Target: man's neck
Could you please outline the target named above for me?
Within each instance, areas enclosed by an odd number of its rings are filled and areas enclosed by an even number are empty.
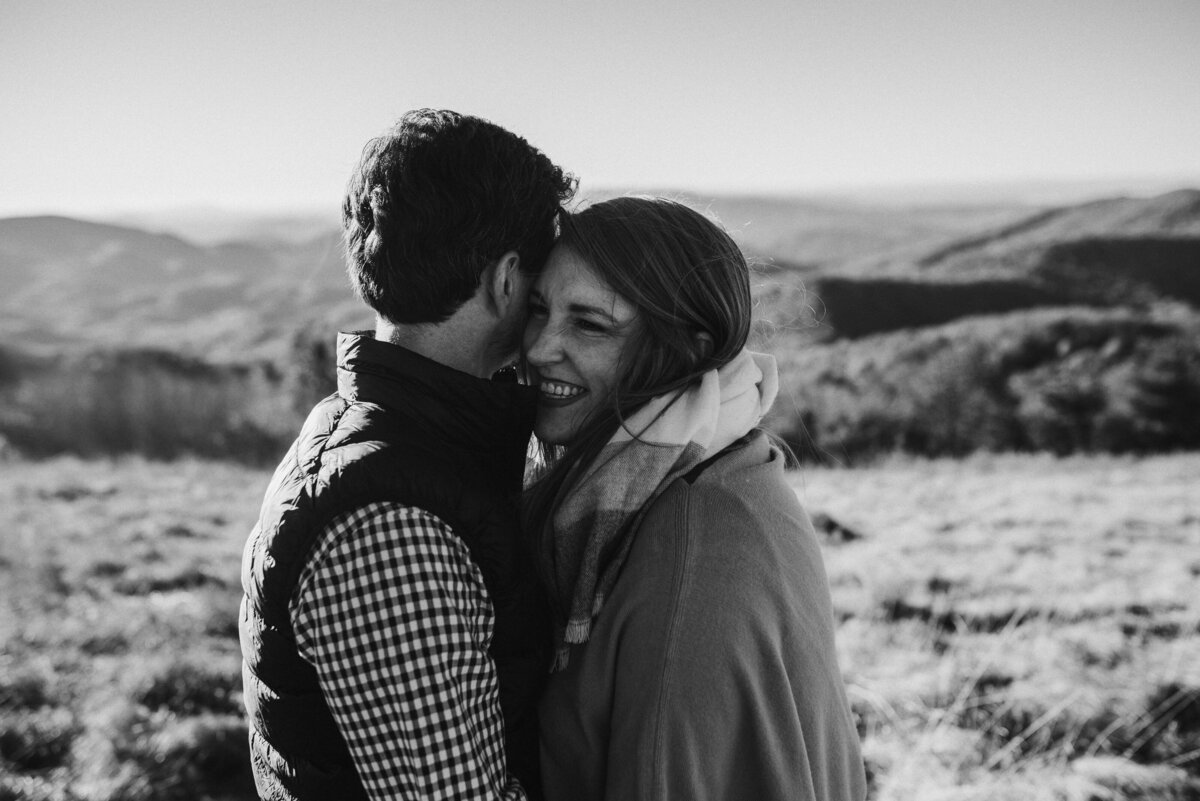
[[[490,378],[501,365],[494,365],[486,347],[472,348],[466,344],[480,341],[480,334],[469,326],[457,323],[454,318],[440,324],[395,324],[378,317],[376,321],[375,339],[397,345],[443,365],[477,377]]]

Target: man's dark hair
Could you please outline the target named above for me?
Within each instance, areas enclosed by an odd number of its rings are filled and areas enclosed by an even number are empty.
[[[348,185],[342,217],[349,273],[357,294],[380,315],[395,324],[444,322],[476,291],[484,268],[510,250],[518,252],[522,271],[539,272],[553,245],[558,212],[573,195],[577,181],[524,139],[486,120],[445,110],[418,109],[405,114],[388,133],[369,142]]]

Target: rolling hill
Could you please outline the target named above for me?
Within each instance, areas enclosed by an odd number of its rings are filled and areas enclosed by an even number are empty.
[[[0,336],[6,344],[56,349],[98,345],[114,347],[153,347],[190,352],[220,361],[278,354],[278,344],[312,319],[361,326],[372,319],[353,297],[341,265],[340,243],[336,234],[326,233],[299,244],[280,242],[232,242],[200,247],[172,235],[147,233],[137,229],[57,217],[0,219]]]
[[[1075,306],[1147,308],[1157,303],[1178,302],[1200,308],[1200,190],[1183,190],[1151,198],[1104,200],[1034,213],[1019,221],[958,239],[915,256],[909,251],[878,261],[851,260],[802,277],[809,296],[820,301],[814,310],[807,337],[821,341],[841,337],[855,337],[940,324],[979,314],[997,314],[1029,308]],[[795,314],[791,308],[768,310],[775,317]],[[779,292],[780,297],[791,299],[795,293]]]
[[[1060,243],[1092,239],[1127,239],[1155,238],[1200,239],[1200,190],[1186,189],[1146,199],[1119,198],[1102,200],[1040,212],[1013,224],[972,237],[966,237],[927,254],[917,262],[919,267],[956,271],[1006,260],[1007,254],[1028,251]]]
[[[0,340],[9,345],[49,350],[86,347],[154,347],[182,351],[221,361],[281,357],[283,344],[300,328],[315,327],[329,330],[370,326],[373,315],[353,297],[344,272],[339,234],[316,218],[262,221],[256,238],[219,239],[219,233],[242,235],[253,227],[226,219],[167,216],[145,218],[148,226],[191,232],[197,241],[168,233],[151,233],[138,227],[49,216],[0,219]],[[934,246],[1028,214],[1026,207],[892,208],[849,203],[745,197],[705,199],[680,197],[719,216],[754,259],[768,271],[798,275],[797,266],[822,268],[916,243]],[[310,237],[300,236],[306,225],[312,226]]]
[[[756,333],[752,346],[773,351],[780,361],[785,392],[770,424],[802,453],[852,456],[896,448],[930,454],[964,453],[974,449],[1137,450],[1200,447],[1200,215],[1200,191],[1186,190],[1144,199],[1118,198],[1062,207],[891,208],[756,198],[718,198],[707,207],[731,229],[755,264]],[[328,390],[333,331],[371,326],[372,316],[348,289],[337,232],[315,229],[310,237],[269,237],[198,244],[176,235],[58,217],[0,219],[0,439],[60,449],[122,450],[219,454],[240,443],[249,459],[272,453],[290,434],[313,398]],[[156,357],[167,351],[183,361]]]

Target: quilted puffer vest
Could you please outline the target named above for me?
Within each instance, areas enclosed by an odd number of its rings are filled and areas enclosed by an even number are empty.
[[[240,617],[244,694],[249,719],[252,762],[259,795],[265,799],[363,799],[367,797],[320,690],[315,669],[299,656],[290,624],[289,601],[315,540],[335,516],[381,500],[422,508],[442,519],[467,546],[482,575],[496,615],[491,653],[497,667],[509,770],[535,798],[541,794],[537,760],[536,704],[547,668],[546,607],[518,532],[516,505],[535,405],[531,388],[472,377],[361,333],[338,335],[338,391],[315,407],[269,485],[258,522],[245,547],[242,569],[243,598]]]

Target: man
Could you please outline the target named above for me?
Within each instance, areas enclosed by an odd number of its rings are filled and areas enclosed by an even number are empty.
[[[515,358],[524,322],[526,292],[554,242],[557,213],[574,191],[574,180],[523,139],[484,120],[445,111],[408,112],[389,133],[368,143],[348,189],[342,212],[350,275],[357,292],[377,313],[376,331],[338,336],[338,393],[317,404],[273,478],[243,558],[241,634],[252,759],[259,795],[265,799],[522,798],[539,794],[535,701],[548,663],[544,606],[518,536],[516,509],[535,404],[532,389],[491,377]]]

